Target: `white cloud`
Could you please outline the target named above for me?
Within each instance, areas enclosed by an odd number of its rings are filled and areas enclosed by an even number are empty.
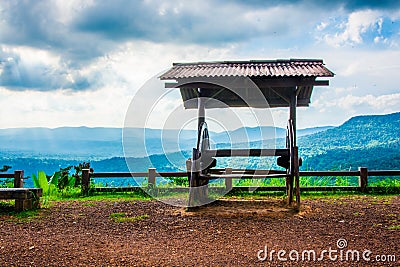
[[[380,16],[382,15],[380,11],[374,10],[363,10],[361,11],[357,11],[350,14],[349,15],[346,23],[342,25],[344,31],[333,34],[327,34],[324,38],[326,42],[330,45],[335,46],[339,46],[347,44],[359,44],[363,42],[363,38],[362,35],[368,30],[378,25],[378,32],[380,33],[383,20]]]
[[[375,112],[379,112],[379,113],[383,112],[387,113],[395,111],[400,107],[400,93],[394,93],[396,94],[382,95],[377,96],[369,94],[364,96],[358,96],[348,95],[342,98],[337,100],[337,105],[342,108],[354,110],[361,107],[366,107]]]
[[[25,78],[25,92],[16,91],[21,89],[4,84],[0,89],[0,127],[83,125],[94,126],[121,126],[130,100],[138,89],[152,76],[171,66],[172,62],[181,62],[215,60],[258,59],[301,57],[310,58],[323,58],[328,67],[336,73],[329,88],[315,89],[311,108],[299,110],[299,127],[341,123],[354,114],[366,112],[380,112],[378,106],[383,108],[387,100],[387,112],[396,111],[400,66],[397,61],[400,56],[398,47],[399,33],[395,26],[390,27],[391,19],[397,24],[400,12],[387,3],[381,3],[374,10],[374,3],[332,2],[322,9],[318,1],[287,1],[268,3],[264,1],[233,1],[228,3],[217,0],[167,3],[159,0],[138,3],[124,0],[110,2],[90,0],[45,1],[3,1],[0,5],[0,45],[3,50],[0,56],[0,76],[5,74],[7,65],[12,70],[20,70]],[[287,109],[272,110],[277,123],[284,128],[287,118]],[[333,99],[341,99],[358,108],[352,110],[343,108]],[[327,42],[314,43],[315,36],[325,36],[321,38]],[[364,44],[363,48],[351,48],[346,44]],[[157,97],[156,92],[149,92],[148,98]],[[373,106],[372,98],[379,99],[377,106]],[[17,77],[11,71],[12,82]],[[393,31],[391,37],[386,34]]]
[[[316,29],[319,31],[321,31],[325,29],[329,24],[330,23],[325,22],[321,22],[321,23],[317,25]]]
[[[194,45],[187,45],[183,46],[158,44],[147,42],[129,42],[121,45],[117,50],[94,61],[81,70],[82,74],[97,79],[96,83],[100,86],[94,90],[63,90],[41,91],[31,90],[13,91],[0,86],[0,128],[15,127],[25,127],[42,126],[47,127],[70,126],[102,126],[123,127],[125,116],[129,103],[141,86],[149,79],[161,71],[172,66],[172,62],[181,62],[231,58],[230,49],[226,48],[215,49]],[[146,94],[148,103],[152,103],[157,97],[157,89]],[[57,58],[48,62],[57,64]],[[175,101],[182,102],[179,96]]]

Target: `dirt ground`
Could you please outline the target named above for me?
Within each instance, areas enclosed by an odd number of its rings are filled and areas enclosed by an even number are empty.
[[[301,213],[297,213],[283,204],[280,200],[269,198],[251,201],[240,199],[220,200],[195,212],[187,212],[181,208],[170,206],[157,201],[139,201],[135,200],[111,201],[66,201],[54,203],[50,208],[41,209],[36,217],[20,218],[2,211],[0,217],[0,266],[335,266],[400,266],[400,196],[379,197],[369,196],[347,197],[303,200]],[[313,250],[316,256],[314,261]]]

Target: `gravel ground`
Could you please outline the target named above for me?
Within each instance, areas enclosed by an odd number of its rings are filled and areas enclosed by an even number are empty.
[[[230,199],[220,200],[195,212],[187,212],[181,208],[169,206],[157,201],[139,201],[135,200],[111,201],[68,201],[56,202],[49,208],[41,209],[35,217],[19,218],[4,210],[0,212],[0,266],[335,266],[400,266],[400,196],[375,197],[371,196],[356,196],[307,200],[302,201],[302,209],[299,214],[287,207],[280,200],[268,198],[258,200]],[[365,251],[364,256],[370,261],[365,261],[362,256]],[[312,251],[317,254],[314,261]],[[382,260],[387,256],[385,263],[377,260]],[[394,263],[391,254],[396,256]],[[358,262],[356,252],[360,253]],[[323,260],[317,260],[322,256]]]

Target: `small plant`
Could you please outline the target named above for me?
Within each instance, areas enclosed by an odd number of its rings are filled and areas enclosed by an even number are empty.
[[[130,217],[128,217],[125,213],[121,212],[116,212],[118,213],[113,213],[108,216],[112,219],[113,219],[113,221],[118,223],[129,222],[133,222],[149,218],[149,214],[148,216],[147,214]]]
[[[43,192],[43,196],[50,196],[55,195],[57,194],[57,190],[58,180],[60,176],[60,172],[56,172],[52,175],[51,176],[47,176],[44,171],[39,171],[37,176],[34,174],[32,174],[33,183],[36,188],[42,188]]]
[[[187,177],[168,177],[167,179],[171,181],[172,184],[178,186],[182,186],[186,187],[189,186],[189,182]]]
[[[78,187],[82,185],[82,170],[85,169],[90,169],[90,172],[93,173],[93,169],[90,166],[90,162],[82,162],[84,163],[79,163],[79,165],[75,166],[74,165],[75,173],[71,176],[75,178],[74,187]]]
[[[74,187],[76,182],[76,178],[74,176],[70,176],[70,171],[72,168],[72,166],[69,166],[65,168],[60,168],[60,174],[58,184],[58,189],[61,190],[71,187]]]

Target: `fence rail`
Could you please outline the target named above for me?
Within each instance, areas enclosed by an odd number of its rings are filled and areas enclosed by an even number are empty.
[[[355,191],[366,192],[371,189],[376,190],[386,189],[383,187],[374,187],[368,186],[368,177],[375,176],[400,176],[400,170],[369,170],[361,166],[358,171],[299,171],[300,177],[328,177],[332,176],[347,177],[358,177],[359,181],[359,186],[323,186],[301,187],[301,191],[333,191],[337,190],[348,191]],[[89,192],[91,178],[115,178],[140,177],[147,178],[147,182],[149,186],[157,187],[156,181],[157,177],[188,177],[189,172],[157,172],[155,168],[149,168],[147,172],[97,172],[90,173],[89,169],[82,170],[82,191],[85,195]],[[238,169],[227,168],[223,169],[213,169],[213,175],[229,174],[229,177],[220,177],[225,180],[225,190],[242,191],[279,191],[286,190],[286,187],[272,186],[254,187],[232,186],[232,179],[241,178],[241,175],[247,175],[245,179],[249,179],[248,175],[254,174],[256,179],[268,174],[285,174],[285,171],[271,170],[264,170]],[[0,179],[14,179],[14,187],[19,188],[23,187],[23,171],[18,170],[13,173],[8,174],[0,173]],[[138,186],[127,187],[105,188],[106,187],[95,188],[95,190],[100,192],[109,191],[136,191],[141,190],[139,185]],[[180,188],[171,188],[172,190],[181,191],[186,188],[182,187]],[[278,176],[269,178],[280,178]]]
[[[347,177],[359,177],[359,186],[323,186],[301,187],[301,191],[333,191],[337,190],[348,191],[355,191],[366,192],[370,189],[379,190],[385,187],[374,187],[368,186],[368,177],[375,176],[400,176],[400,170],[369,170],[365,167],[361,167],[356,171],[300,171],[299,173],[300,177],[328,177],[332,176]],[[263,177],[268,174],[278,175],[287,173],[285,171],[273,170],[264,170],[238,169],[226,168],[224,169],[213,169],[212,171],[213,175],[229,174],[229,176],[221,177],[221,179],[225,179],[225,190],[242,191],[277,191],[286,190],[286,187],[269,186],[257,187],[251,187],[232,186],[232,179],[236,179],[235,174],[239,179],[242,175],[246,175],[247,180],[249,175],[255,175],[254,179]],[[147,172],[112,172],[90,173],[89,170],[83,170],[83,180],[89,183],[84,186],[88,190],[90,184],[90,178],[113,178],[136,177],[147,177],[147,182],[149,186],[156,187],[156,177],[188,177],[189,173],[187,172],[157,172],[155,168],[149,168]],[[135,191],[139,186],[135,187],[121,187],[121,191]],[[119,191],[118,188],[107,189],[103,187],[95,189],[98,191]],[[174,188],[180,191],[184,188]],[[279,176],[269,177],[272,178],[279,178]]]

